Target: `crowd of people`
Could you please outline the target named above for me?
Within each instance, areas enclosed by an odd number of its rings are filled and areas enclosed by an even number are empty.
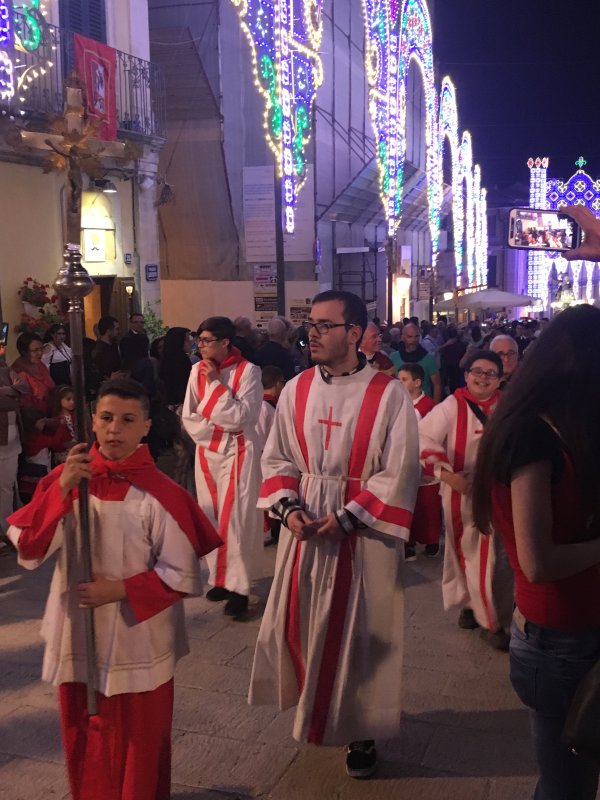
[[[309,318],[299,330],[283,317],[271,319],[262,341],[247,320],[216,316],[203,321],[196,332],[173,327],[160,343],[148,343],[141,315],[132,315],[130,329],[120,340],[117,320],[102,317],[95,346],[88,348],[87,373],[98,377],[92,419],[95,445],[73,444],[73,395],[66,382],[57,393],[51,370],[73,361],[61,330],[54,330],[46,346],[36,335],[22,334],[17,343],[20,356],[10,368],[0,360],[0,463],[2,467],[2,520],[24,566],[33,568],[60,550],[46,614],[44,678],[60,687],[61,725],[74,800],[168,798],[174,666],[187,649],[180,597],[201,592],[199,556],[208,560],[210,588],[205,596],[235,620],[244,618],[266,530],[278,547],[275,573],[259,632],[249,690],[249,703],[295,707],[294,738],[319,745],[346,745],[346,771],[355,778],[372,776],[377,764],[376,741],[397,735],[402,707],[400,684],[403,650],[403,571],[422,544],[425,557],[438,558],[444,531],[442,594],[445,609],[456,609],[458,627],[478,632],[495,651],[510,651],[510,677],[517,694],[530,710],[538,768],[537,800],[593,800],[600,770],[562,742],[563,725],[579,682],[600,658],[600,511],[595,460],[600,434],[596,405],[600,392],[600,309],[574,306],[549,321],[456,325],[408,319],[387,328],[368,318],[364,304],[353,293],[328,291],[315,296]],[[85,582],[77,553],[62,545],[75,536],[77,491],[83,477],[90,483],[94,580]],[[96,609],[97,683],[100,726],[87,721],[82,607]],[[21,419],[24,462],[38,468],[32,501],[12,513]],[[586,209],[571,210],[587,234],[583,248],[572,256],[600,257],[600,225]],[[53,452],[61,463],[48,474]]]

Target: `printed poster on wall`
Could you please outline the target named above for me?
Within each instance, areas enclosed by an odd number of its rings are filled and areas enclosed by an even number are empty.
[[[267,322],[278,314],[277,297],[277,269],[274,263],[260,264],[254,266],[254,292],[255,314],[256,325],[260,328],[265,327]]]
[[[244,221],[245,255],[248,264],[262,264],[276,261],[275,218],[274,175],[273,165],[260,167],[243,167],[243,211]]]
[[[112,48],[103,43],[92,40],[74,33],[75,68],[84,83],[85,101],[87,114],[90,120],[99,124],[94,137],[105,140],[115,140],[117,135],[116,94],[116,51]]]

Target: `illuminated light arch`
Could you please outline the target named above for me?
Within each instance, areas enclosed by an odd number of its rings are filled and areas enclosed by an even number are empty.
[[[488,241],[487,214],[487,190],[483,187],[480,188],[478,207],[479,211],[480,225],[476,240],[476,259],[479,269],[480,278],[479,279],[479,285],[483,286],[487,284]]]
[[[404,132],[399,123],[398,71],[399,67],[399,28],[398,5],[385,0],[363,0],[363,10],[366,32],[365,65],[369,91],[369,111],[376,138],[376,157],[378,166],[380,193],[384,207],[388,229],[388,236],[394,236],[399,221],[401,204],[402,178],[402,141]]]
[[[276,159],[278,174],[281,180],[283,219],[286,233],[293,233],[295,225],[295,209],[298,193],[306,177],[305,151],[311,135],[312,110],[317,90],[323,79],[323,66],[318,52],[323,32],[322,7],[323,0],[300,0],[299,4],[288,0],[231,0],[238,12],[241,27],[249,41],[251,51],[255,84],[263,97],[265,105],[263,121],[267,142]]]
[[[5,0],[0,0],[0,100],[4,101],[8,101],[14,96],[14,75],[12,55],[13,45],[12,20],[12,3]]]
[[[462,269],[464,226],[464,208],[458,134],[458,115],[455,89],[450,79],[446,76],[442,82],[440,94],[438,126],[439,138],[438,146],[439,158],[439,168],[438,181],[440,198],[439,203],[440,213],[443,196],[443,150],[445,139],[449,142],[451,155],[452,181],[452,199],[454,250],[457,282],[459,282]]]
[[[467,279],[467,286],[475,283],[475,248],[474,213],[473,170],[472,147],[471,134],[466,130],[462,136],[461,144],[459,150],[459,156],[461,179],[464,183],[464,227],[466,247],[466,263],[462,270],[464,282],[464,267],[466,267]]]
[[[400,162],[399,179],[401,183],[406,150],[406,94],[408,73],[411,62],[417,64],[421,72],[425,101],[425,134],[427,187],[429,222],[433,260],[436,256],[438,245],[440,217],[439,166],[437,134],[437,98],[433,60],[431,24],[428,10],[424,0],[404,0],[400,17],[400,34],[399,91],[399,125],[402,132],[400,139]]]

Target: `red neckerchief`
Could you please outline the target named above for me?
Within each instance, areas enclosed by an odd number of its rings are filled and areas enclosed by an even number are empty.
[[[485,415],[489,417],[494,410],[499,398],[502,396],[498,389],[492,395],[492,396],[485,401],[480,400],[471,394],[466,387],[462,387],[455,390],[454,395],[467,401],[468,400],[480,407]]]
[[[245,360],[240,351],[236,347],[232,347],[225,358],[216,367],[218,372],[233,366],[235,366],[245,361]],[[198,392],[201,399],[204,395],[205,385],[205,379],[204,372],[199,369],[198,372]]]
[[[277,404],[277,399],[272,396],[265,393],[263,396],[263,400],[268,403],[274,408],[276,408]]]
[[[153,496],[174,519],[188,538],[198,557],[205,555],[223,544],[212,525],[189,493],[157,469],[146,445],[141,445],[127,458],[115,462],[104,457],[95,443],[90,451],[92,458],[92,478],[89,485],[91,495],[103,496],[102,483],[106,481],[125,481],[138,487]],[[21,528],[34,527],[41,506],[48,503],[47,490],[59,479],[65,464],[61,464],[39,483],[32,502],[10,516],[10,524]],[[77,497],[77,489],[72,494]]]

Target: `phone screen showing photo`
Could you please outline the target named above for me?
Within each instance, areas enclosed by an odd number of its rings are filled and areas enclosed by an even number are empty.
[[[541,249],[559,251],[571,249],[578,246],[578,226],[571,218],[552,210],[518,209],[513,209],[510,216],[509,245],[516,248]]]
[[[6,346],[8,335],[9,327],[9,323],[3,323],[0,328],[0,346]]]

